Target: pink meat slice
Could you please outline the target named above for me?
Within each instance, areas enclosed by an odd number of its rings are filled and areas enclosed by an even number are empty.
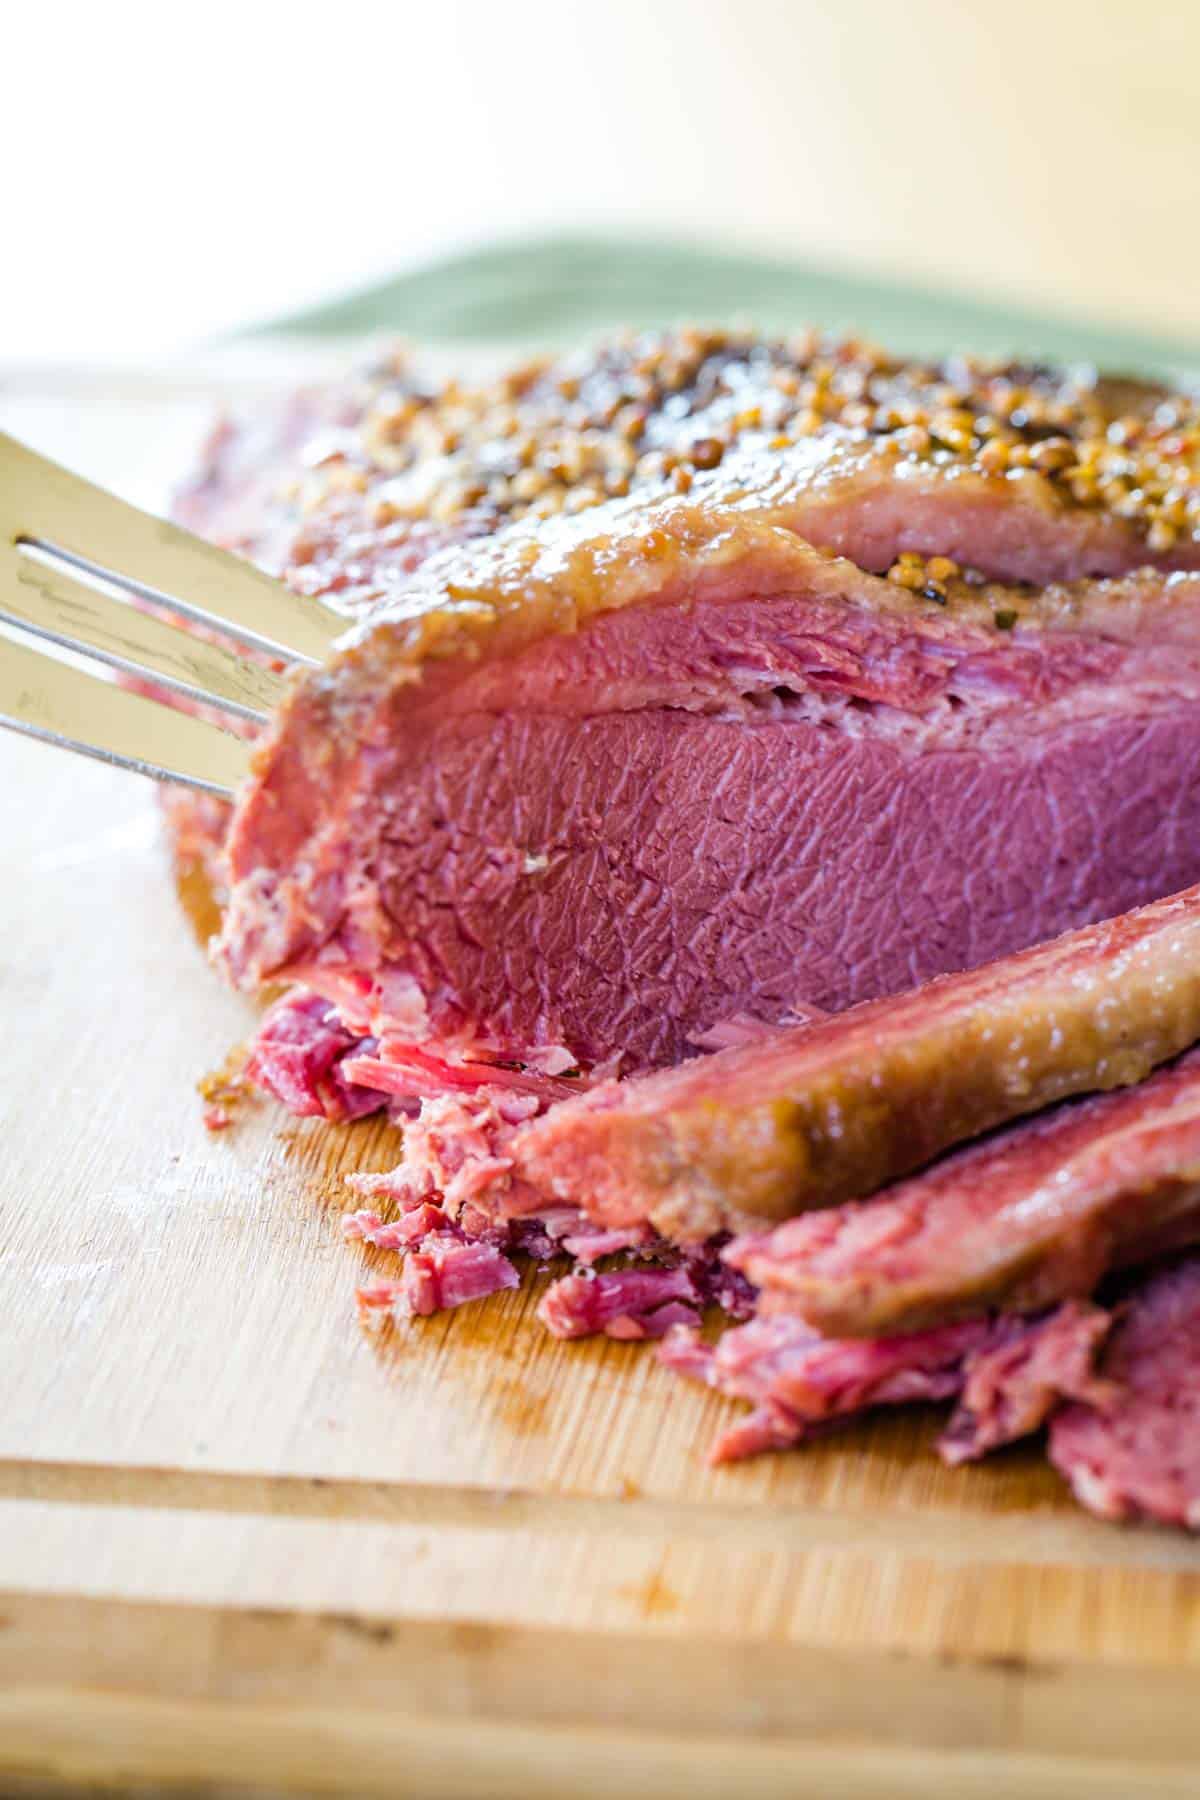
[[[1121,1312],[1099,1367],[1106,1388],[1100,1395],[1063,1408],[1050,1422],[1049,1458],[1069,1482],[1079,1503],[1106,1519],[1142,1518],[1200,1530],[1200,1259],[1192,1258],[1153,1276],[1137,1289]]]
[[[938,1443],[939,1454],[950,1465],[977,1459],[992,1450],[1037,1431],[1065,1399],[1104,1400],[1109,1387],[1095,1371],[1096,1357],[1112,1325],[1112,1315],[1105,1308],[1070,1300],[1047,1315],[1029,1324],[1014,1323],[1010,1335],[991,1347],[978,1350],[965,1360],[959,1403]]]
[[[433,1315],[520,1285],[518,1270],[498,1248],[486,1242],[465,1240],[459,1233],[434,1233],[407,1254],[400,1277],[360,1286],[357,1293],[360,1308],[370,1324],[382,1323],[388,1316],[402,1320]]]
[[[756,1318],[726,1332],[713,1347],[702,1342],[697,1331],[684,1327],[667,1334],[658,1354],[668,1366],[730,1396],[752,1402],[751,1414],[721,1435],[708,1454],[712,1463],[736,1460],[766,1448],[785,1448],[798,1443],[817,1426],[881,1405],[946,1399],[960,1391],[965,1356],[996,1341],[996,1329],[990,1321],[976,1321],[893,1341],[838,1341],[824,1339],[794,1318]]]
[[[874,1198],[790,1219],[771,1232],[730,1244],[725,1257],[762,1291],[760,1311],[792,1311],[829,1336],[867,1336],[926,1328],[999,1307],[1029,1312],[1069,1296],[1087,1296],[1108,1270],[1200,1239],[1200,1050],[1133,1087],[1068,1104],[971,1146]]]
[[[1132,1084],[1200,1038],[1200,888],[1195,888],[969,973],[941,978],[903,994],[628,1082],[606,1082],[530,1122],[508,1145],[500,1183],[513,1210],[534,1211],[547,1200],[580,1204],[597,1223],[618,1227],[649,1221],[667,1238],[702,1238],[870,1193],[964,1139],[1075,1094]],[[1150,1129],[1132,1155],[1157,1155],[1170,1169],[1176,1133],[1169,1115],[1157,1145]]]
[[[750,1414],[719,1437],[708,1455],[713,1464],[736,1460],[765,1449],[782,1449],[797,1444],[821,1426],[879,1406],[944,1400],[966,1393],[971,1415],[959,1417],[946,1438],[950,1460],[962,1460],[1038,1428],[1059,1396],[1058,1380],[1083,1380],[1107,1318],[1096,1309],[1072,1305],[1036,1320],[1008,1314],[877,1340],[827,1340],[792,1316],[759,1317],[728,1331],[712,1347],[702,1342],[697,1331],[681,1328],[668,1334],[658,1354],[669,1367],[752,1405]]]

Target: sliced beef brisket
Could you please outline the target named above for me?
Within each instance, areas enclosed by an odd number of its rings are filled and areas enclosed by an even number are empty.
[[[1133,1083],[1200,1037],[1200,887],[966,974],[943,977],[918,989],[630,1081],[604,1083],[527,1124],[506,1146],[500,1204],[529,1212],[546,1203],[579,1203],[597,1223],[619,1227],[648,1221],[668,1237],[700,1239],[755,1218],[775,1219],[873,1191],[966,1138],[1071,1095]]]
[[[870,1200],[812,1213],[731,1245],[726,1257],[762,1290],[761,1310],[794,1312],[829,1336],[865,1336],[922,1329],[1003,1306],[1024,1311],[1092,1292],[1106,1271],[1200,1239],[1200,1050],[1130,1089],[1069,1103],[967,1148]]]

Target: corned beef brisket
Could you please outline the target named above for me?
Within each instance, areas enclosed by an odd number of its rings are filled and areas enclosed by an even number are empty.
[[[581,1200],[597,1221],[617,1228],[645,1222],[684,1242],[870,1193],[966,1138],[1073,1094],[1128,1085],[1200,1038],[1200,886],[981,968],[948,977],[807,1025],[789,1026],[634,1081],[605,1081],[528,1124],[505,1151],[512,1169],[501,1196],[507,1210],[531,1211],[543,1202]]]
[[[610,1083],[541,1111],[537,1097],[492,1089],[426,1103],[393,1174],[353,1181],[401,1208],[398,1223],[351,1230],[393,1248],[451,1216],[464,1241],[534,1250],[545,1261],[560,1247],[584,1266],[550,1286],[538,1314],[555,1335],[663,1336],[664,1361],[753,1407],[713,1448],[717,1462],[798,1442],[815,1428],[875,1406],[956,1397],[960,1404],[939,1445],[947,1462],[963,1462],[1038,1429],[1067,1398],[1103,1412],[1117,1390],[1092,1367],[1113,1315],[1090,1301],[1113,1272],[1200,1243],[1200,1049],[1147,1075],[1146,1070],[1200,1035],[1199,888],[968,975],[947,978],[823,1022],[764,1032],[677,1070]],[[1066,1101],[953,1154],[868,1200],[832,1206],[840,1183],[809,1180],[822,1155],[870,1152],[868,1187],[986,1125],[1068,1095],[1109,1086],[1117,1091]],[[811,1211],[781,1224],[753,1217],[764,1174],[776,1192],[781,1167]],[[363,1292],[365,1307],[418,1311],[408,1273],[397,1285]],[[704,1305],[714,1301],[741,1324],[710,1346],[698,1334]],[[630,1265],[598,1275],[596,1259],[621,1251]],[[745,1233],[730,1243],[721,1228],[738,1223]],[[962,1098],[994,1110],[959,1111]],[[741,1285],[720,1286],[721,1267]]]
[[[346,1233],[406,1257],[401,1273],[360,1290],[368,1318],[421,1315],[516,1283],[514,1253],[575,1260],[539,1308],[556,1334],[662,1338],[668,1362],[754,1404],[718,1454],[784,1444],[865,1405],[957,1396],[942,1453],[959,1461],[1052,1421],[1056,1457],[1087,1502],[1195,1522],[1198,1479],[1191,1463],[1139,1487],[1130,1457],[1162,1436],[1128,1372],[1140,1300],[1105,1305],[1107,1272],[1194,1241],[1200,1172],[1193,1058],[1143,1078],[1200,1038],[1197,880],[1200,870],[1200,410],[1191,395],[1038,367],[906,363],[855,342],[687,331],[616,340],[589,355],[529,365],[487,386],[427,385],[402,360],[382,363],[358,389],[298,399],[269,444],[223,429],[179,516],[345,611],[351,626],[326,668],[299,681],[261,747],[220,852],[223,966],[240,984],[291,983],[257,1040],[250,1073],[294,1110],[347,1119],[384,1104],[411,1116],[400,1169],[364,1179]],[[223,822],[209,802],[172,801],[174,829],[216,869]],[[1064,1100],[1067,1104],[912,1174],[961,1140]],[[713,1348],[697,1332],[712,1304],[737,1322]]]
[[[760,1311],[794,1313],[828,1336],[864,1336],[932,1328],[995,1306],[1031,1310],[1093,1291],[1107,1271],[1200,1238],[1200,1051],[1193,1051],[1134,1087],[1069,1103],[966,1148],[875,1198],[807,1214],[730,1245],[725,1258],[761,1290]]]
[[[302,980],[392,1051],[429,1043],[460,1058],[517,1060],[553,1072],[620,1061],[627,1071],[677,1062],[698,1035],[734,1015],[775,1023],[797,1006],[834,1010],[981,962],[1183,885],[1199,873],[1200,577],[1147,575],[1001,597],[1019,623],[1000,629],[996,594],[963,587],[944,608],[803,543],[784,522],[792,509],[725,486],[709,500],[633,500],[533,529],[525,524],[424,564],[405,593],[349,638],[329,668],[296,688],[239,802],[227,848],[232,892],[224,936],[225,964],[239,981]]]
[[[834,1010],[996,957],[1200,879],[1194,752],[1200,697],[1200,496],[1194,399],[1037,367],[906,363],[860,344],[692,331],[623,340],[478,387],[424,385],[404,366],[383,366],[361,391],[296,404],[272,456],[224,432],[180,513],[361,621],[328,670],[300,687],[272,735],[230,835],[225,961],[238,980],[296,979],[326,994],[404,1081],[411,1059],[521,1062],[540,1071],[671,1065],[732,1017],[774,1023],[807,1006]]]

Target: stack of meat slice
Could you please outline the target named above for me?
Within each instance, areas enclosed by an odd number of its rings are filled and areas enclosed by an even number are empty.
[[[543,1306],[552,1330],[666,1336],[668,1358],[756,1404],[733,1449],[793,1440],[814,1421],[873,1402],[959,1394],[947,1452],[960,1457],[1036,1424],[1066,1392],[1098,1431],[1120,1378],[1092,1368],[1111,1315],[1089,1299],[1104,1273],[1189,1238],[1188,1061],[1127,1094],[1070,1100],[1140,1081],[1200,1038],[1195,920],[1200,831],[1200,409],[1192,396],[1061,371],[970,363],[911,365],[860,345],[695,332],[619,341],[586,358],[527,367],[492,387],[428,389],[395,367],[346,402],[321,402],[324,436],[296,428],[250,482],[227,435],[187,502],[187,515],[355,618],[328,667],[298,682],[268,737],[224,839],[224,968],[241,984],[293,983],[255,1048],[253,1073],[294,1107],[345,1118],[379,1103],[414,1111],[401,1171],[360,1185],[402,1207],[399,1222],[365,1206],[350,1231],[409,1253],[404,1276],[369,1290],[368,1304],[427,1311],[514,1280],[509,1251],[632,1259],[628,1268],[566,1277]],[[744,1320],[712,1351],[686,1334],[711,1299]],[[912,1176],[957,1143],[1053,1104],[1065,1108]],[[1130,1360],[1136,1300],[1100,1356]]]
[[[1169,1415],[1190,1405],[1190,1355],[1173,1349],[1157,1383],[1150,1326],[1166,1307],[1200,1342],[1200,1259],[1124,1295],[1116,1312],[1093,1298],[1112,1276],[1200,1243],[1200,1049],[1186,1048],[1200,1038],[1200,887],[998,963],[806,1026],[786,1027],[664,1073],[604,1084],[544,1112],[496,1093],[426,1110],[397,1172],[368,1184],[405,1208],[399,1227],[359,1213],[353,1231],[391,1245],[433,1200],[459,1220],[459,1243],[523,1246],[522,1233],[548,1229],[552,1242],[590,1265],[598,1255],[634,1250],[655,1265],[560,1277],[541,1301],[541,1319],[557,1335],[661,1336],[668,1364],[754,1406],[713,1448],[718,1461],[795,1443],[826,1422],[876,1405],[958,1398],[940,1447],[948,1462],[961,1462],[1038,1429],[1066,1399],[1078,1404],[1054,1418],[1054,1454],[1088,1504],[1173,1519],[1200,1518],[1200,1460],[1172,1441]],[[710,1346],[699,1335],[699,1309],[715,1298],[733,1316],[754,1315]],[[367,1292],[368,1305],[422,1310],[407,1279]],[[989,1127],[991,1135],[939,1157],[938,1153]],[[745,1283],[719,1288],[722,1267]],[[846,1191],[874,1196],[828,1204]],[[1131,1464],[1145,1454],[1140,1487]]]

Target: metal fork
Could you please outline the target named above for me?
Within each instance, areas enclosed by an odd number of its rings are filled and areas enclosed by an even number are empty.
[[[138,509],[0,433],[0,624],[89,660],[90,671],[0,634],[0,725],[163,780],[229,797],[246,771],[252,746],[245,729],[263,726],[281,697],[290,668],[318,665],[346,621],[316,601],[298,596],[250,564]],[[149,685],[163,700],[106,676],[104,669]],[[202,704],[213,721],[181,709],[177,702]]]

